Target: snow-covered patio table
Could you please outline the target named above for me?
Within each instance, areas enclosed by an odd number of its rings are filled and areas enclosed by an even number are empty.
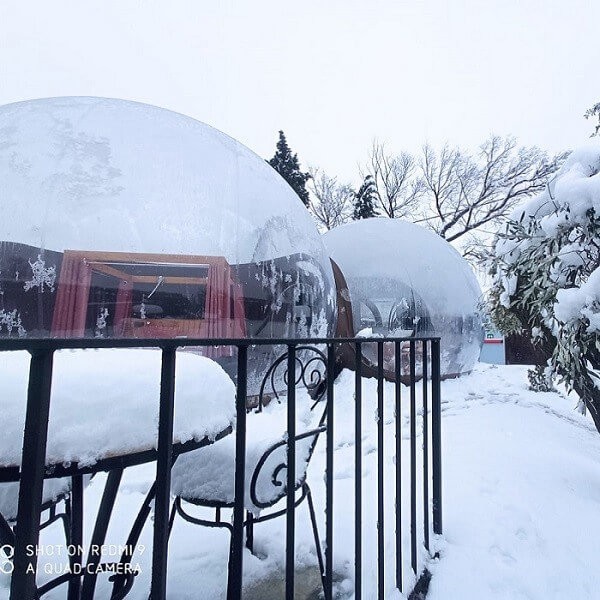
[[[153,349],[103,349],[99,350],[64,350],[56,352],[54,359],[46,461],[48,465],[77,463],[80,468],[92,465],[101,460],[156,448],[161,366],[161,351]],[[215,361],[189,352],[179,352],[177,356],[174,429],[173,443],[213,439],[232,424],[235,416],[235,387],[230,378]],[[29,354],[25,352],[3,352],[0,361],[0,394],[2,398],[2,410],[0,414],[0,468],[20,465],[29,371]]]
[[[97,525],[104,509],[104,520],[109,517],[117,490],[124,467],[156,460],[162,353],[157,349],[102,349],[98,350],[62,350],[54,353],[43,503],[48,504],[69,494],[72,480],[87,472],[110,471],[117,474],[112,479],[114,490],[107,497],[106,505],[99,510]],[[176,361],[173,448],[173,456],[208,445],[232,432],[235,419],[235,387],[231,379],[215,361],[191,352],[178,352]],[[3,543],[8,543],[6,522],[16,519],[30,362],[29,352],[5,351],[0,354],[0,396],[2,400],[0,423],[0,518],[3,523]],[[106,527],[100,527],[99,538],[103,538]]]

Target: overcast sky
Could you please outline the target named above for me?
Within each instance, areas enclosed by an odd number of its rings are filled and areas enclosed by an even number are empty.
[[[299,2],[254,0],[66,1],[0,0],[0,104],[31,98],[66,95],[94,95],[132,99],[175,110],[217,127],[265,157],[272,156],[278,130],[283,128],[304,166],[312,164],[351,181],[357,178],[357,163],[364,161],[373,137],[387,142],[390,150],[417,149],[425,140],[437,144],[447,141],[475,147],[491,132],[516,135],[523,144],[534,144],[555,151],[583,142],[594,128],[581,114],[600,98],[600,3],[596,0],[427,0],[303,0]]]

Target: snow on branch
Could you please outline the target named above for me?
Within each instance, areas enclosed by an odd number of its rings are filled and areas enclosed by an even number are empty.
[[[542,191],[519,206],[512,212],[504,230],[498,235],[493,252],[489,259],[489,273],[493,278],[489,304],[495,323],[506,333],[519,330],[531,333],[532,342],[540,347],[553,370],[584,401],[600,432],[600,393],[598,373],[600,369],[600,140],[571,153],[560,170]]]

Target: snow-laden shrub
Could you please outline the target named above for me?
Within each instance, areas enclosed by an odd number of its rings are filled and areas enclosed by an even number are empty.
[[[553,384],[552,373],[546,366],[541,365],[537,365],[530,369],[529,369],[527,373],[529,384],[529,389],[538,392],[552,392],[556,391]]]
[[[513,212],[504,232],[499,234],[489,264],[493,285],[490,295],[490,311],[495,324],[505,333],[530,331],[533,342],[543,349],[549,361],[550,372],[577,392],[588,409],[600,431],[600,253],[600,140],[573,152],[544,191],[526,202]]]

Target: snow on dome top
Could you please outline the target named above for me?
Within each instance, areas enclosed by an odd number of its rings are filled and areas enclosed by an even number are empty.
[[[332,259],[338,264],[347,281],[352,303],[355,329],[371,328],[401,335],[438,335],[442,336],[443,370],[447,375],[469,371],[478,358],[482,335],[481,323],[477,308],[481,293],[477,280],[469,265],[450,244],[434,233],[415,224],[394,219],[375,218],[356,221],[336,228],[323,234],[323,239]]]
[[[129,101],[86,97],[69,97],[27,101],[0,107],[0,240],[15,241],[51,250],[79,249],[224,256],[231,263],[260,261],[300,252],[321,256],[323,251],[319,235],[307,211],[288,185],[265,161],[226,135],[198,121],[164,109]]]
[[[470,266],[451,245],[436,234],[418,225],[396,219],[376,218],[355,221],[324,233],[323,238],[331,257],[338,263],[346,278],[384,278],[406,283],[427,299],[428,305],[434,304],[451,313],[459,314],[472,312],[481,292],[477,281]]]
[[[0,335],[76,337],[86,336],[155,338],[168,337],[303,337],[328,335],[331,331],[335,304],[333,272],[321,238],[306,208],[285,181],[265,161],[228,136],[204,124],[174,112],[134,102],[102,98],[74,97],[27,101],[0,107]]]

